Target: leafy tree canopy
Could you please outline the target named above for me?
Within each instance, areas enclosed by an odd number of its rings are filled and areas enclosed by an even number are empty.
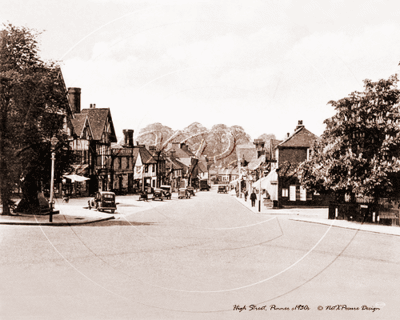
[[[397,181],[400,169],[400,160],[399,156],[400,138],[399,90],[397,86],[398,79],[396,75],[386,80],[382,79],[376,82],[369,80],[364,80],[364,91],[360,92],[356,91],[341,100],[328,102],[336,109],[336,114],[325,121],[326,129],[313,148],[311,159],[302,164],[300,168],[301,183],[307,187],[320,191],[333,191],[340,195],[349,194],[357,196],[366,196],[375,198],[392,196],[396,191]]]
[[[0,126],[0,171],[1,191],[3,204],[8,203],[9,191],[14,187],[16,182],[22,182],[25,201],[30,209],[34,210],[38,206],[37,197],[37,191],[41,189],[40,182],[50,180],[50,139],[56,136],[59,142],[57,150],[59,160],[57,166],[62,171],[63,165],[68,166],[68,160],[60,147],[65,140],[63,125],[64,116],[69,110],[65,86],[57,63],[42,61],[38,55],[38,32],[22,27],[16,27],[10,24],[4,25],[0,32],[0,101],[1,105]],[[8,208],[3,208],[3,214],[8,212]]]

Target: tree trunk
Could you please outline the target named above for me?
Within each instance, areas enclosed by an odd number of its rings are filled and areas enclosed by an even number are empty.
[[[30,173],[25,178],[21,186],[22,192],[22,198],[18,205],[16,209],[17,212],[21,212],[29,214],[40,214],[41,211],[38,198],[38,194],[39,190],[37,182]]]
[[[5,158],[6,158],[5,149],[5,144],[4,142],[5,138],[5,134],[7,126],[6,127],[7,121],[7,109],[9,99],[4,99],[4,100],[1,106],[1,110],[0,133],[0,190],[3,210],[1,215],[9,215],[10,213],[9,207],[10,197],[8,186],[8,175],[6,163]],[[0,84],[0,88],[3,94],[3,84]]]

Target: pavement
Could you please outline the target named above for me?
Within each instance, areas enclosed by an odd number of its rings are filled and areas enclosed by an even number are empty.
[[[240,203],[256,214],[271,215],[285,217],[291,220],[309,223],[315,223],[327,225],[334,227],[344,228],[389,235],[400,236],[400,226],[388,226],[380,224],[365,223],[343,220],[338,220],[328,219],[328,208],[315,208],[311,207],[297,208],[276,208],[267,207],[262,204],[259,212],[259,204],[257,199],[255,207],[251,207],[251,202],[248,198],[246,202],[243,197],[237,198],[235,193],[228,193],[232,196]]]
[[[0,215],[0,225],[14,225],[37,226],[62,226],[81,225],[115,219],[120,219],[125,216],[156,207],[164,204],[171,200],[165,201],[139,201],[139,195],[132,195],[128,196],[116,196],[117,208],[115,213],[100,212],[93,208],[89,211],[88,204],[89,197],[75,198],[71,198],[68,203],[62,202],[62,199],[55,199],[54,210],[60,212],[52,215],[52,221],[51,223],[49,214],[40,215],[15,213],[11,215]],[[177,195],[172,194],[172,198],[177,198]]]

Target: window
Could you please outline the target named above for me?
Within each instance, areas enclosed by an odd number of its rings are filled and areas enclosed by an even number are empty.
[[[289,200],[292,201],[296,201],[296,187],[295,185],[291,185],[289,188]]]
[[[306,189],[300,186],[300,201],[306,201],[307,199],[307,193]]]
[[[145,171],[147,174],[148,170],[148,165],[145,165]]]
[[[282,197],[288,197],[288,189],[287,188],[283,188],[282,191]]]

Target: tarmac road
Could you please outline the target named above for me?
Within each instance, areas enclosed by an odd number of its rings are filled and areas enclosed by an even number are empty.
[[[200,192],[193,198],[141,204],[143,210],[137,210],[138,203],[122,199],[115,219],[83,225],[72,225],[60,227],[0,225],[0,319],[395,319],[400,310],[397,297],[399,285],[400,237],[291,220],[291,215],[256,214],[229,195],[212,192]],[[62,209],[74,206],[73,201]]]

